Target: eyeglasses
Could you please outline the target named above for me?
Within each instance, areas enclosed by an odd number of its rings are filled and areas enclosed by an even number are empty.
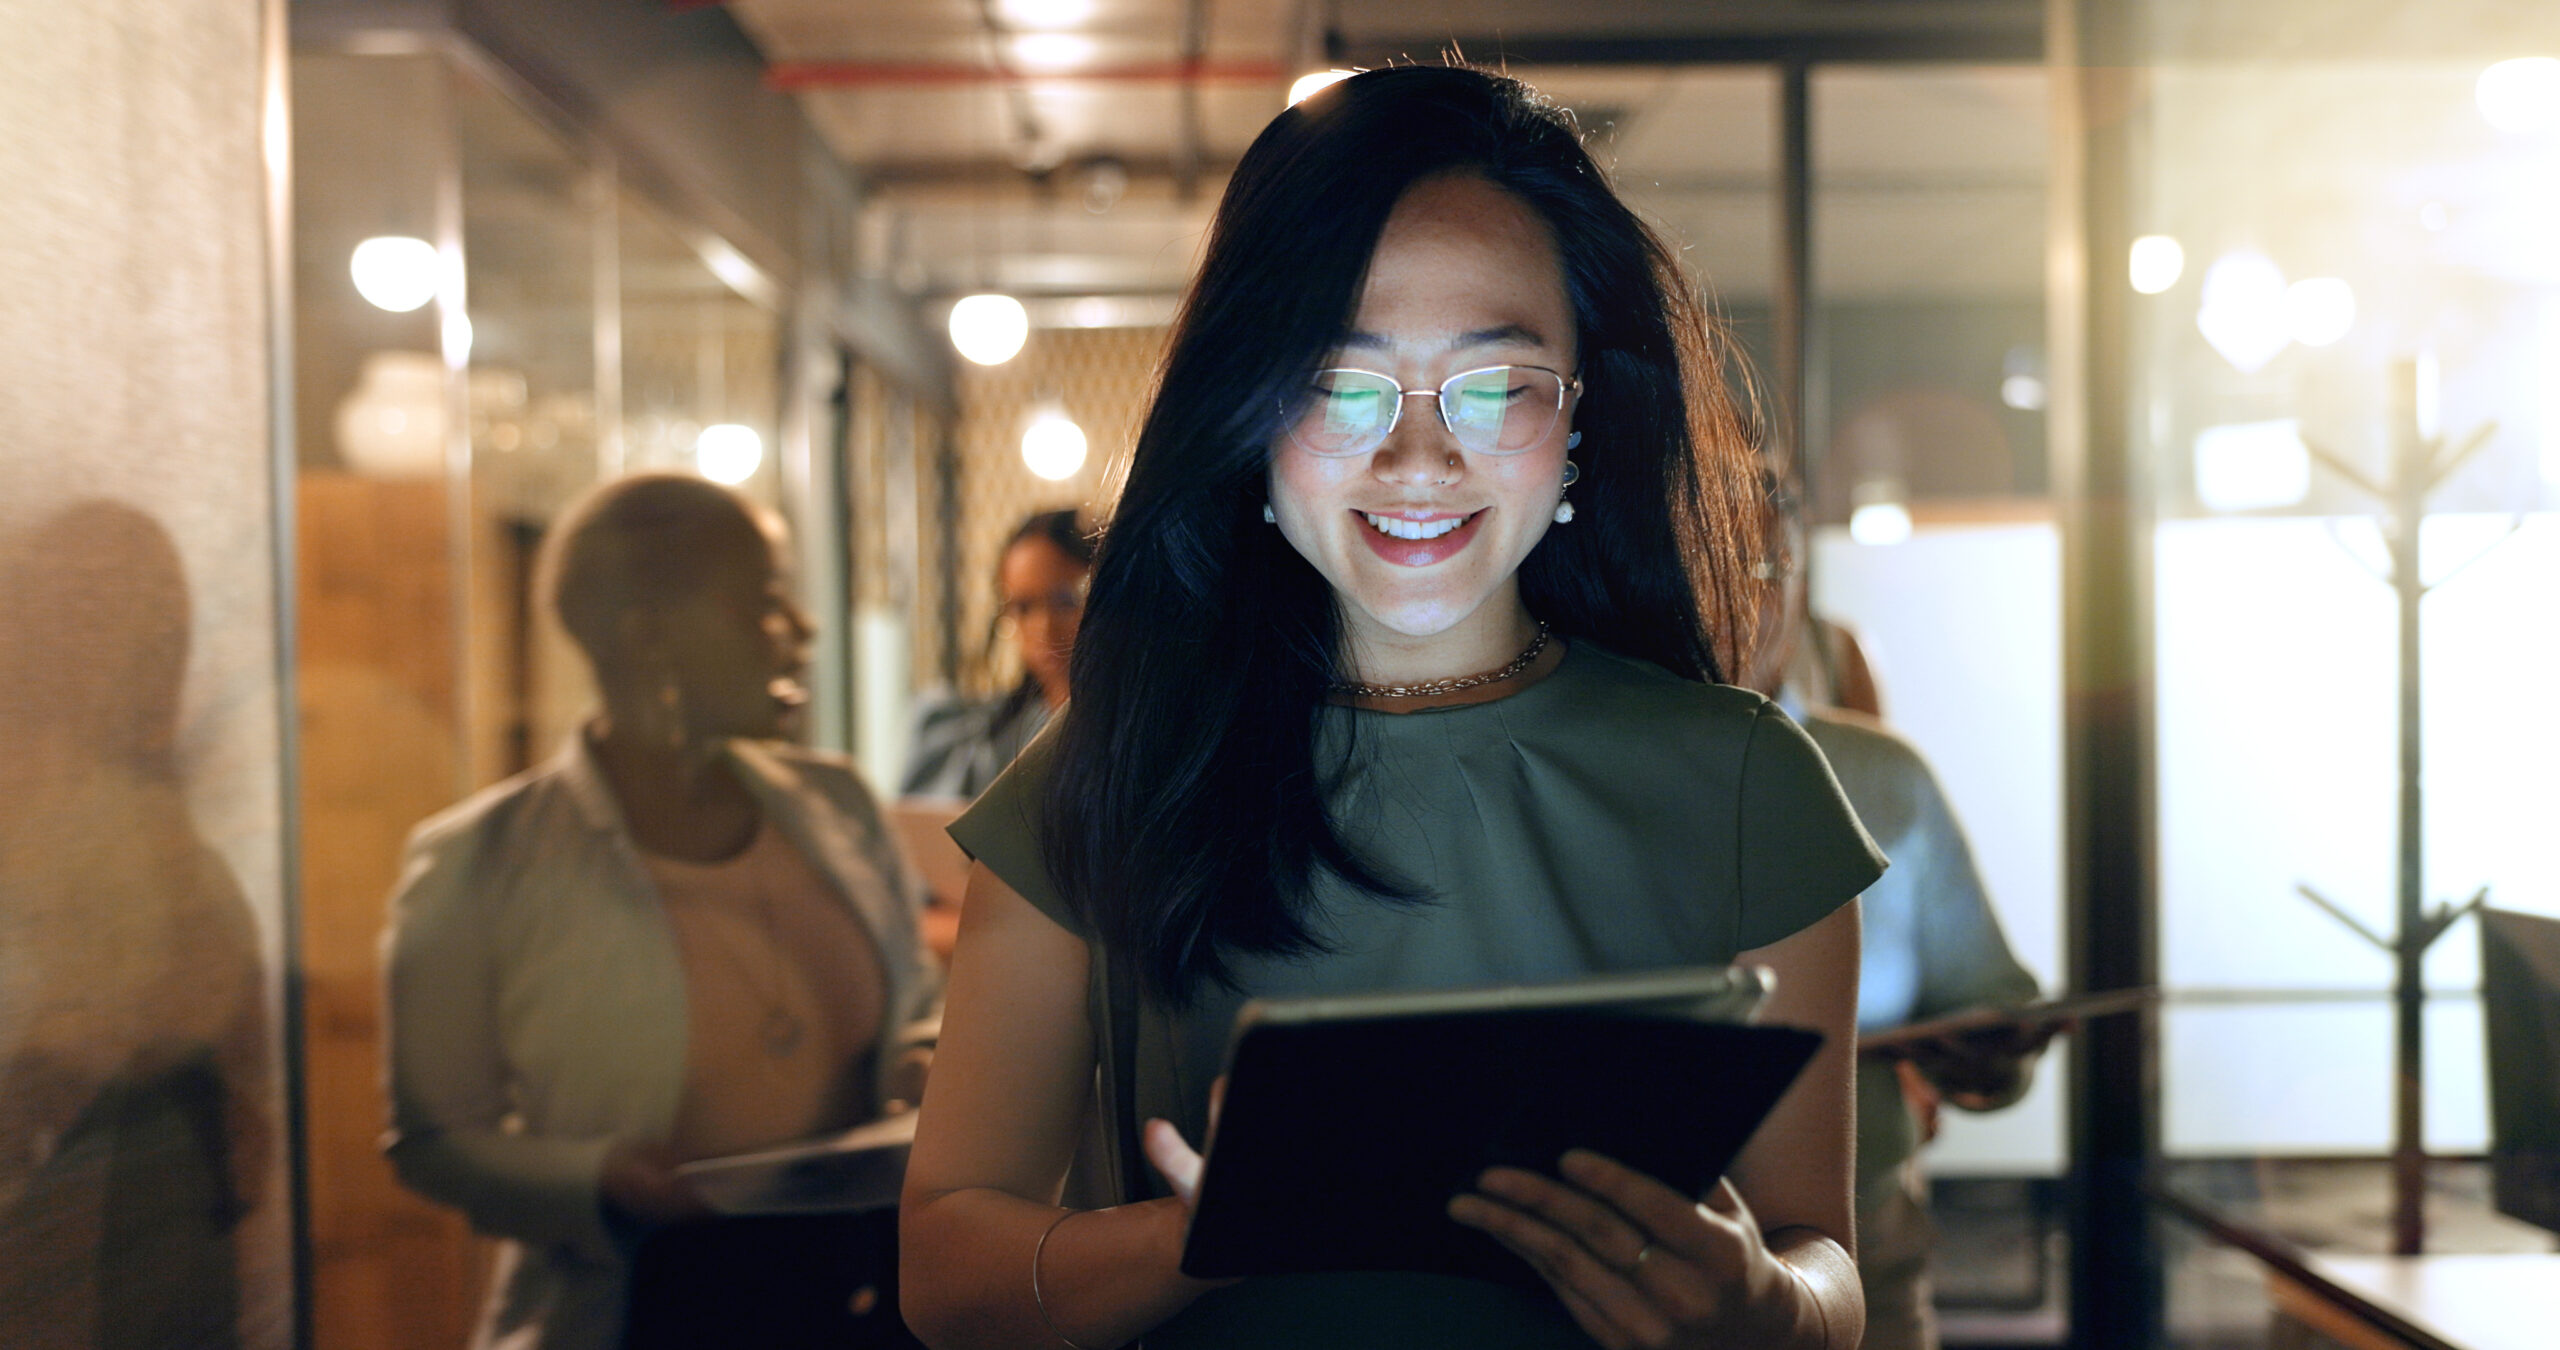
[[[1325,458],[1368,454],[1386,441],[1398,423],[1405,399],[1432,395],[1444,426],[1466,451],[1484,454],[1515,454],[1541,443],[1558,422],[1568,395],[1579,397],[1582,382],[1548,368],[1508,364],[1455,373],[1435,388],[1405,389],[1387,375],[1359,369],[1328,369],[1317,372],[1304,395],[1283,405],[1281,415],[1292,440],[1308,452]]]
[[[1072,587],[1056,589],[1032,596],[1005,598],[1000,605],[999,621],[1006,624],[1018,625],[1038,616],[1056,619],[1079,614],[1085,605],[1086,583],[1080,582]]]

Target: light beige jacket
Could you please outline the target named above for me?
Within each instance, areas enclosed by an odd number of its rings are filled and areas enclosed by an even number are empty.
[[[403,1182],[423,1195],[463,1211],[477,1230],[506,1238],[475,1346],[509,1350],[609,1350],[620,1341],[626,1262],[600,1211],[599,1173],[608,1148],[619,1139],[664,1140],[672,1132],[685,1076],[689,1022],[679,953],[658,897],[582,736],[547,764],[480,793],[420,825],[410,839],[387,938],[390,1130],[385,1147]],[[866,788],[844,759],[770,742],[731,744],[731,759],[774,823],[862,921],[879,955],[887,1002],[877,1063],[884,1072],[936,1012],[940,972],[920,944],[916,920],[926,895]]]

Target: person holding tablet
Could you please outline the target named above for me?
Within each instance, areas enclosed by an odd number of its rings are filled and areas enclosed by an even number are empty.
[[[1407,66],[1354,75],[1281,114],[1249,149],[1227,188],[1098,557],[1062,714],[952,829],[974,861],[940,1043],[903,1198],[904,1309],[933,1346],[1726,1346],[1855,1348],[1864,1320],[1851,1251],[1851,1072],[1860,893],[1882,865],[1812,744],[1763,697],[1719,683],[1748,644],[1760,494],[1744,419],[1725,389],[1722,349],[1673,253],[1612,195],[1565,115],[1516,81],[1463,67]],[[1229,1024],[1243,999],[1527,982],[1741,960],[1776,972],[1765,1019],[1819,1030],[1827,1042],[1718,1185],[1701,1198],[1577,1149],[1548,1171],[1490,1168],[1448,1211],[1526,1259],[1542,1289],[1395,1270],[1198,1281],[1179,1266]],[[1122,1178],[1145,1195],[1101,1210],[1058,1205],[1101,1060],[1128,1084],[1153,1175]],[[1123,1059],[1115,1010],[1126,997],[1137,1012]]]

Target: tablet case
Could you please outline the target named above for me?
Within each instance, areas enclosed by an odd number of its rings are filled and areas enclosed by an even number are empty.
[[[1650,1011],[1582,1006],[1285,1021],[1242,1020],[1181,1268],[1203,1278],[1346,1270],[1424,1271],[1544,1287],[1529,1267],[1489,1238],[1446,1217],[1445,1205],[1489,1165],[1506,1164],[1553,1173],[1563,1152],[1581,1146],[1613,1157],[1689,1195],[1705,1195],[1818,1047],[1822,1036],[1802,1029],[1742,1025]]]

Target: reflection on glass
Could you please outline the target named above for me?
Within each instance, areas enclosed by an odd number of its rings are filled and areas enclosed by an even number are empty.
[[[2553,419],[2544,318],[2560,291],[2560,140],[2532,131],[2535,69],[2494,58],[2560,46],[2560,10],[2467,3],[2380,5],[2312,57],[2287,51],[2270,26],[2327,19],[2326,8],[2296,2],[2255,7],[2247,23],[2201,0],[2150,0],[2155,30],[2166,35],[2141,118],[2139,217],[2213,257],[2245,252],[2285,285],[2255,361],[2192,319],[2214,299],[2179,286],[2134,307],[2135,442],[2151,472],[2150,531],[2164,1127],[2171,1185],[2222,1215],[2321,1255],[2551,1251],[2549,1235],[2497,1216],[2477,1154],[2489,1143],[2477,930],[2469,917],[2443,927],[2404,988],[2391,947],[2474,895],[2509,909],[2560,911],[2560,867],[2542,841],[2559,806],[2560,710],[2530,675],[2560,657],[2550,598],[2560,591],[2560,502],[2542,465]],[[2223,1307],[2174,1276],[2171,1318],[2206,1339],[2267,1332],[2264,1287]]]
[[[2047,990],[2060,987],[2058,550],[2045,494],[2044,278],[2046,77],[2036,67],[1818,67],[1811,78],[1813,274],[1807,495],[1814,529],[1811,582],[1814,611],[1853,634],[1879,692],[1883,715],[1933,765],[1965,830],[2011,948]],[[1948,1112],[1928,1166],[1939,1177],[2058,1173],[2061,1157],[2059,1075],[2046,1074],[2018,1107],[1988,1116]]]
[[[0,540],[0,724],[11,750],[0,780],[0,1031],[0,1345],[240,1347],[242,1310],[267,1301],[241,1278],[275,1279],[283,1216],[272,1184],[279,1137],[265,967],[256,918],[239,880],[197,825],[181,750],[181,700],[194,607],[178,545],[155,516],[118,500],[76,502]]]
[[[2175,238],[2164,235],[2145,235],[2135,239],[2129,248],[2129,282],[2133,289],[2142,294],[2158,294],[2175,285],[2183,273],[2185,260],[2183,248]]]
[[[420,308],[436,296],[441,262],[432,244],[411,236],[374,236],[359,243],[350,258],[350,275],[365,300],[386,311],[404,313]]]
[[[2550,645],[2536,619],[2560,579],[2542,459],[2551,424],[2542,318],[2560,287],[2553,177],[2560,148],[2498,127],[2527,101],[2533,67],[2487,78],[2474,61],[2268,62],[2172,60],[2156,75],[2144,217],[2219,254],[2183,324],[2175,290],[2145,313],[2138,374],[2159,482],[2155,552],[2163,973],[2174,989],[2164,1059],[2170,1149],[2183,1153],[2384,1151],[2392,1136],[2387,959],[2295,892],[2307,884],[2384,936],[2397,929],[2398,612],[2374,521],[2393,509],[2366,489],[2485,437],[2428,501],[2421,563],[2435,590],[2420,609],[2426,897],[2457,900],[2487,885],[2495,903],[2548,904],[2560,873],[2514,841],[2533,838],[2560,803],[2543,787],[2560,748],[2560,705],[2501,692]],[[2452,931],[2427,962],[2441,1005],[2429,1017],[2427,1140],[2438,1151],[2479,1149],[2483,1126],[2477,1017],[2464,1010],[2477,965],[2466,925]],[[2314,991],[2332,1002],[2314,1017],[2297,1005]]]
[[[626,194],[617,208],[620,276],[622,418],[621,435],[624,471],[745,472],[731,483],[750,496],[772,504],[778,492],[771,454],[779,405],[776,377],[778,331],[773,314],[741,296],[695,249],[650,207]],[[737,431],[709,432],[723,426],[739,428],[759,447],[751,465],[743,452],[748,440]]]

